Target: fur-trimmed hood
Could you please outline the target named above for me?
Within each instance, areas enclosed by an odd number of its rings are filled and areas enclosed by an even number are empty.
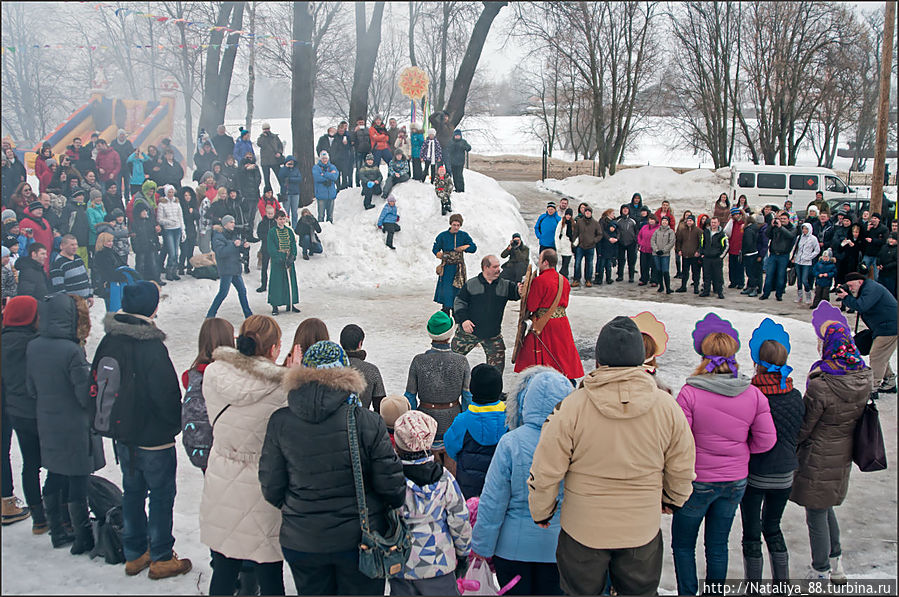
[[[573,391],[570,381],[555,369],[547,366],[533,366],[526,369],[519,375],[506,397],[506,425],[510,431],[527,423],[540,427],[556,405],[560,401]]]
[[[237,406],[241,406],[255,403],[272,394],[280,391],[285,368],[280,366],[261,356],[249,357],[230,347],[220,346],[213,351],[214,362],[208,365],[204,372],[203,381],[204,393],[213,392],[223,397],[226,402]]]
[[[360,395],[366,388],[366,382],[361,373],[351,367],[340,367],[328,369],[319,369],[300,366],[289,368],[283,377],[282,385],[288,392],[288,406],[295,415],[306,421],[317,423],[326,419],[336,412],[347,400],[350,394]]]
[[[107,334],[127,336],[139,341],[164,341],[167,336],[148,319],[141,316],[122,312],[118,313],[108,313],[104,319],[104,329]]]

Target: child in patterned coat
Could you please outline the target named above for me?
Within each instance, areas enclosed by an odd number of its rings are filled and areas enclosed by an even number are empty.
[[[447,172],[445,166],[442,164],[437,167],[437,173],[433,180],[435,191],[441,203],[441,215],[445,215],[452,212],[451,200],[451,196],[454,189],[453,181],[451,177]]]
[[[402,572],[390,580],[390,595],[458,595],[456,580],[465,568],[470,550],[472,532],[465,500],[453,475],[434,459],[430,451],[437,429],[437,421],[421,411],[412,410],[400,416],[395,423],[394,434],[396,451],[402,462],[406,485],[406,496],[402,514],[412,536],[412,550]]]

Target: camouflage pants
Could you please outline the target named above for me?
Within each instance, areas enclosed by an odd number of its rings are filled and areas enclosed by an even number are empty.
[[[458,324],[452,343],[452,350],[457,353],[466,355],[479,344],[482,346],[486,355],[487,363],[498,368],[501,373],[503,372],[505,363],[505,345],[501,334],[488,339],[482,339],[473,334],[466,333]]]

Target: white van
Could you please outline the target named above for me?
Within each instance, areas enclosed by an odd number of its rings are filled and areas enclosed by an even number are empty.
[[[738,164],[731,167],[731,179],[730,186],[733,205],[741,194],[746,196],[750,205],[755,206],[770,204],[782,206],[787,199],[793,201],[793,210],[804,210],[808,204],[815,200],[816,191],[822,191],[825,201],[833,199],[853,199],[857,197],[857,190],[848,186],[832,169],[816,167]]]

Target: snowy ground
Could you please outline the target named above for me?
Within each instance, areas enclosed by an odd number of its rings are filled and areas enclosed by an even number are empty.
[[[434,236],[447,226],[431,186],[411,181],[395,188],[403,231],[396,236],[397,252],[385,248],[375,225],[382,202],[377,200],[377,209],[364,212],[357,190],[342,191],[335,207],[335,224],[323,226],[324,255],[298,262],[302,313],[278,316],[285,337],[284,353],[299,322],[306,317],[321,317],[327,324],[334,340],[343,326],[352,322],[361,325],[367,334],[365,345],[370,360],[381,368],[388,394],[403,394],[409,363],[415,354],[426,349],[429,342],[424,329],[428,317],[438,308],[432,301],[436,261],[430,252]],[[52,550],[47,536],[32,536],[27,522],[2,528],[2,592],[38,594],[206,594],[210,575],[208,549],[199,542],[198,511],[203,484],[201,471],[192,467],[179,445],[178,494],[175,507],[175,550],[194,561],[194,569],[184,577],[156,582],[148,580],[145,574],[129,579],[120,567],[69,555],[67,550]],[[897,476],[895,466],[884,472],[864,474],[854,470],[846,504],[839,508],[846,570],[852,578],[896,578]],[[699,361],[692,349],[691,330],[710,308],[620,299],[580,295],[572,296],[569,314],[579,350],[589,353],[600,327],[613,316],[651,310],[667,325],[671,341],[667,352],[659,359],[661,379],[677,389]],[[467,194],[454,195],[453,206],[466,217],[465,227],[480,248],[475,255],[466,256],[470,276],[477,272],[481,256],[502,251],[512,232],[526,230],[517,201],[489,177],[466,171]],[[158,324],[169,335],[167,345],[178,373],[186,369],[195,355],[197,333],[218,282],[187,278],[164,287]],[[596,204],[616,208],[630,197],[632,185],[638,185],[645,198],[656,206],[666,192],[675,201],[684,179],[666,181],[664,172],[647,171],[640,180],[621,179],[621,188],[590,190]],[[816,357],[816,339],[808,320],[778,318],[792,336],[793,351],[791,358],[796,386],[803,389],[807,370]],[[810,558],[803,510],[790,503],[783,524],[792,556],[793,577],[802,577]],[[731,319],[741,334],[740,366],[746,371],[751,366],[747,341],[763,314],[714,308],[718,314]],[[896,396],[889,396],[879,401],[889,461],[896,463]],[[742,576],[739,517],[730,536],[730,578]],[[264,295],[253,292],[259,280],[256,266],[246,279],[254,312],[268,313]],[[102,334],[102,308],[99,303],[92,312],[94,328],[87,345],[91,355]],[[672,559],[666,550],[661,589],[673,594],[675,585]],[[242,318],[233,292],[218,313],[238,325]],[[690,194],[710,201],[717,195],[711,181],[693,181],[707,188],[684,192],[684,202]],[[107,467],[99,473],[120,484],[121,476],[107,441]],[[510,345],[518,306],[511,305],[505,318],[504,335]],[[666,545],[670,545],[670,518],[662,522]],[[480,348],[468,356],[473,365],[484,360]],[[13,469],[18,470],[22,459],[13,447]],[[295,591],[289,572],[284,572],[288,593]],[[702,547],[697,547],[700,575],[703,569]],[[509,364],[504,377],[508,385],[514,377]],[[41,562],[40,574],[34,574],[34,562]],[[654,180],[659,180],[657,191],[649,191]],[[21,485],[16,478],[16,493],[21,497]],[[592,362],[584,361],[586,371],[592,369]]]

